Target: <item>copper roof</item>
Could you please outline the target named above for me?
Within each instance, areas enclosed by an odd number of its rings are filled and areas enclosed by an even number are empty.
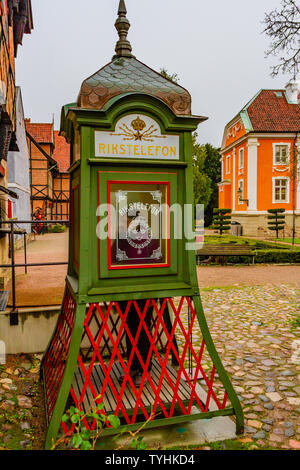
[[[144,64],[133,57],[117,57],[112,61],[83,82],[77,102],[78,107],[92,109],[102,109],[105,104],[113,97],[126,93],[135,92],[151,95],[164,101],[173,111],[177,115],[191,115],[191,97],[188,91],[170,80],[167,79]]]
[[[77,106],[81,108],[92,109],[102,109],[105,104],[113,97],[127,93],[137,92],[151,95],[164,101],[172,110],[177,115],[191,115],[191,96],[187,90],[168,79],[164,77],[136,59],[132,54],[132,50],[131,45],[127,38],[128,31],[130,27],[130,23],[126,17],[127,12],[124,0],[120,0],[118,12],[118,16],[115,26],[118,32],[119,38],[115,49],[116,53],[112,61],[83,82],[77,102]]]

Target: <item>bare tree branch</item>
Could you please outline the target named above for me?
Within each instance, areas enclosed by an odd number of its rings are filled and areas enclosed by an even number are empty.
[[[276,8],[269,13],[265,13],[265,17],[263,23],[266,27],[263,31],[271,40],[269,48],[266,52],[266,57],[271,55],[276,56],[280,55],[278,64],[271,67],[271,76],[276,76],[280,73],[289,73],[295,80],[300,68],[300,5],[296,3],[296,0],[282,0],[280,9]]]

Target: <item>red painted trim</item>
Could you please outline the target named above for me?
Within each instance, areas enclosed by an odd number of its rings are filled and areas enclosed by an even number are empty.
[[[8,201],[8,212],[7,216],[8,214],[8,219],[11,219],[12,217],[12,202],[9,198]]]
[[[110,202],[110,185],[113,184],[159,184],[163,184],[167,186],[167,242],[167,263],[149,264],[139,264],[129,265],[111,266],[111,241],[110,232],[108,235],[108,269],[112,270],[121,269],[149,268],[164,267],[170,267],[170,182],[166,181],[134,181],[130,180],[122,181],[116,180],[112,180],[107,182],[107,191],[108,213],[108,227],[111,228],[110,221],[110,212],[109,208]]]
[[[5,175],[5,169],[0,163],[0,174],[3,178]]]
[[[100,174],[107,174],[105,173],[113,174],[117,173],[135,175],[139,174],[156,175],[172,175],[176,176],[177,182],[177,204],[178,202],[178,193],[179,189],[178,186],[178,172],[137,172],[135,173],[128,171],[97,170],[98,177],[97,179],[98,189],[98,208],[100,204]],[[167,250],[168,264],[158,265],[158,267],[170,267],[170,189],[168,192],[168,243]],[[157,267],[156,265],[133,265],[125,268],[124,266],[109,268],[112,269],[130,269],[146,267],[149,268],[153,267]],[[98,279],[101,279],[100,245],[100,240],[98,237]],[[178,272],[178,252],[179,254],[178,238],[177,241],[177,274]],[[153,181],[151,184],[161,183],[161,181]],[[145,183],[145,181],[139,181],[135,183]],[[178,232],[178,216],[177,218],[177,234]],[[100,216],[98,216],[98,224],[100,221]],[[108,215],[108,224],[109,222],[109,213]],[[128,181],[120,181],[123,183]],[[109,196],[107,201],[109,201]],[[107,254],[110,256],[110,253]]]

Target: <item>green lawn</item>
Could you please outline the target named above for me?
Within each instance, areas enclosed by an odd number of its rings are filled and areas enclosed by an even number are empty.
[[[289,242],[287,243],[292,243],[292,238],[278,238],[277,240],[280,241]],[[294,239],[295,244],[300,244],[300,238],[295,238],[295,241]],[[275,240],[276,242],[276,239],[274,239]]]
[[[271,242],[263,241],[245,237],[240,237],[225,234],[223,235],[219,235],[205,235],[204,240],[204,244],[229,244],[248,245],[252,247],[257,250],[264,249],[282,249],[286,250],[291,248],[287,245],[276,243],[276,244]]]

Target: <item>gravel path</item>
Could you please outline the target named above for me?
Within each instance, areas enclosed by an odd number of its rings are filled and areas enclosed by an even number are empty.
[[[241,266],[205,266],[197,267],[198,277],[200,287],[214,287],[240,285],[244,286],[259,285],[274,284],[272,285],[291,284],[300,285],[300,265],[257,265]]]

